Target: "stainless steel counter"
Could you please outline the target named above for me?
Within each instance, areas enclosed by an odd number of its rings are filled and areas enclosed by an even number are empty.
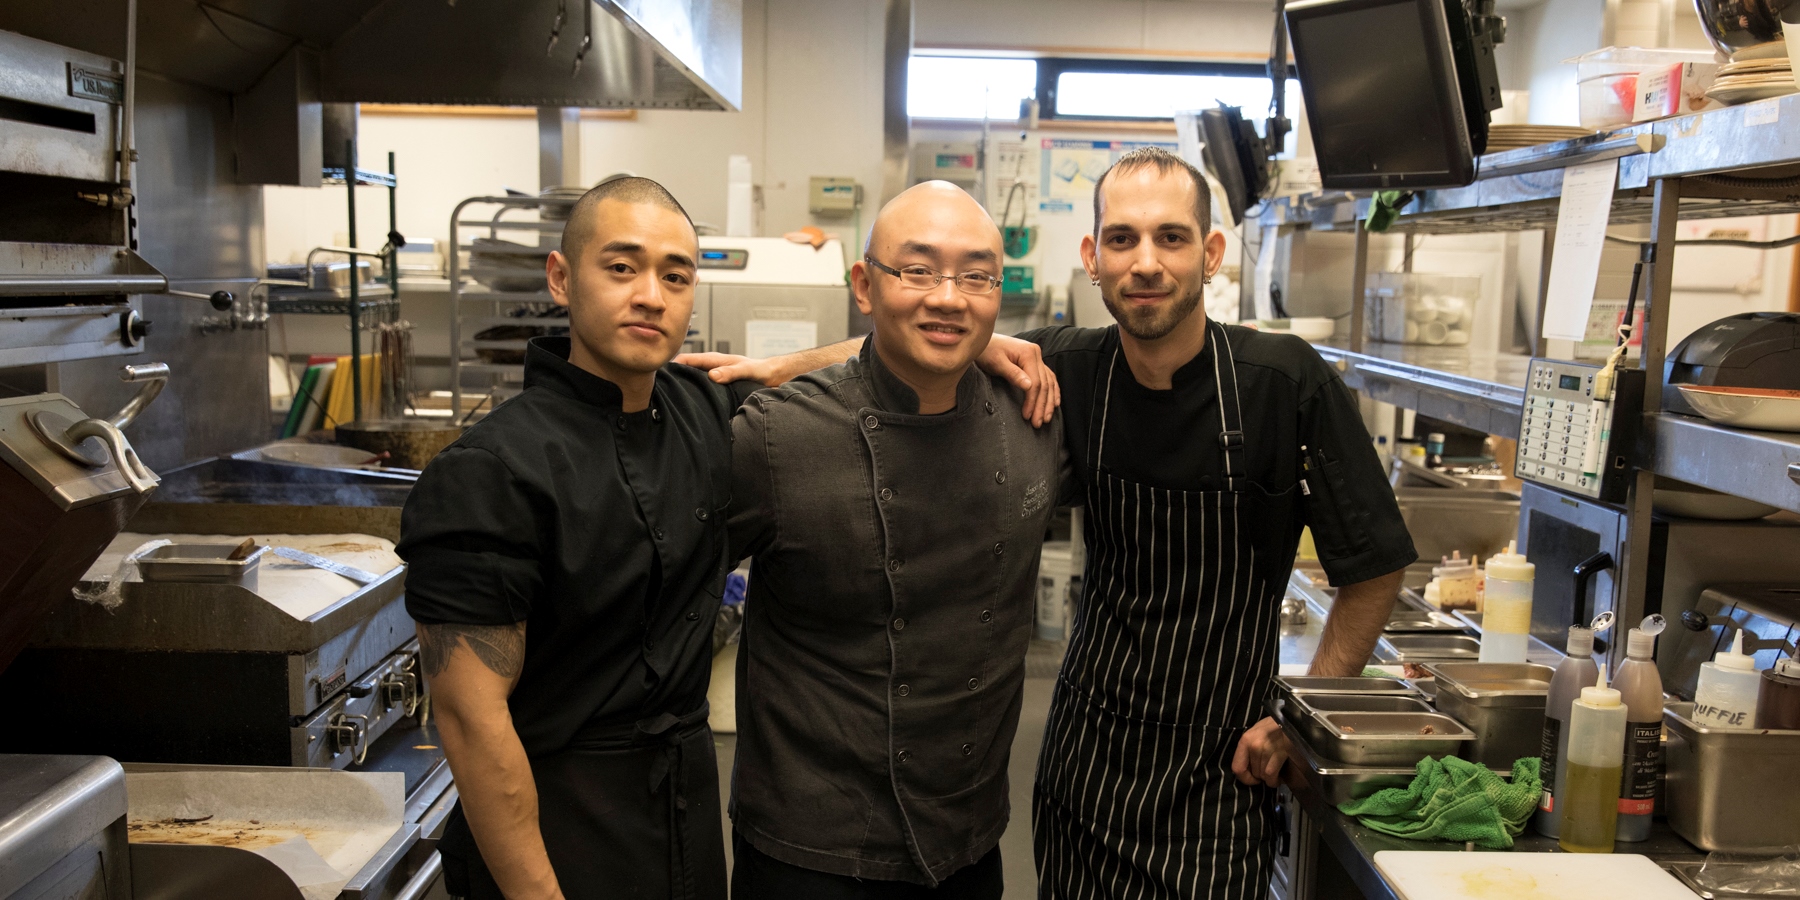
[[[1290,872],[1280,886],[1288,900],[1319,900],[1324,897],[1351,896],[1341,882],[1345,879],[1368,900],[1401,900],[1375,868],[1374,854],[1383,850],[1461,851],[1464,846],[1447,842],[1415,841],[1392,837],[1365,827],[1324,800],[1302,766],[1290,765],[1284,772],[1287,790],[1298,809],[1283,810],[1289,817],[1299,813],[1301,833],[1282,850],[1311,872]],[[1333,597],[1320,576],[1298,569],[1289,580],[1289,595],[1305,601],[1306,615],[1304,623],[1283,620],[1279,638],[1280,664],[1286,666],[1308,665],[1316,653]],[[1705,859],[1702,852],[1672,832],[1665,822],[1658,820],[1648,842],[1616,844],[1615,852],[1644,854],[1660,864],[1697,863]],[[1556,840],[1539,836],[1528,829],[1515,842],[1514,852],[1561,852]],[[1535,641],[1527,656],[1533,661],[1554,665],[1561,657],[1555,650]],[[1329,853],[1311,852],[1316,845],[1322,845]]]

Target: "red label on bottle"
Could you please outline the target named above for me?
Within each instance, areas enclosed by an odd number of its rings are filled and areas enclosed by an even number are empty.
[[[1622,815],[1651,815],[1654,809],[1654,800],[1640,800],[1620,799],[1618,803],[1618,812]]]

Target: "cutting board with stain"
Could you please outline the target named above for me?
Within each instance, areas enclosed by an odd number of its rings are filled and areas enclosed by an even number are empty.
[[[1695,900],[1695,895],[1648,858],[1634,854],[1599,854],[1427,851],[1379,851],[1373,858],[1377,869],[1402,900],[1591,900],[1598,897],[1628,897],[1632,900]]]

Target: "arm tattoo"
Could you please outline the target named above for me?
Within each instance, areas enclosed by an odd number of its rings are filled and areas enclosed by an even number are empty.
[[[525,622],[513,625],[489,626],[454,624],[418,624],[417,631],[420,641],[421,660],[428,678],[436,677],[445,671],[456,648],[460,645],[471,651],[487,669],[504,678],[517,678],[522,668],[525,646]]]

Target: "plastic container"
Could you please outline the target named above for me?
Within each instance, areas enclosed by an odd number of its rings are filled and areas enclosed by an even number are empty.
[[[1579,120],[1581,127],[1602,130],[1630,124],[1634,117],[1638,75],[1634,73],[1619,73],[1598,76],[1578,82]]]
[[[1486,563],[1483,597],[1483,626],[1479,661],[1485,663],[1525,663],[1530,628],[1535,567],[1525,556],[1516,552],[1516,541],[1511,541],[1504,552],[1490,557]]]
[[[1627,710],[1622,771],[1619,792],[1616,838],[1621,841],[1636,842],[1648,839],[1664,765],[1662,741],[1663,702],[1662,683],[1654,658],[1655,639],[1666,626],[1661,615],[1651,615],[1637,628],[1630,629],[1627,640],[1627,658],[1620,666],[1612,684]]]
[[[1464,560],[1458,551],[1453,551],[1452,557],[1441,560],[1441,564],[1433,568],[1434,581],[1438,586],[1438,605],[1444,609],[1476,609],[1476,591],[1477,583],[1476,570],[1472,560]]]
[[[1694,722],[1707,728],[1751,728],[1756,726],[1755,716],[1762,679],[1756,670],[1753,656],[1742,653],[1743,633],[1741,629],[1735,634],[1731,649],[1717,653],[1712,661],[1701,664],[1695,691]]]
[[[1592,658],[1593,630],[1582,626],[1571,626],[1565,655],[1553,674],[1547,697],[1541,747],[1541,774],[1545,789],[1532,823],[1535,831],[1547,837],[1559,837],[1561,814],[1560,798],[1566,797],[1566,768],[1569,734],[1568,722],[1573,703],[1583,688],[1594,683],[1599,671]]]
[[[1755,724],[1758,729],[1773,730],[1800,730],[1800,659],[1786,658],[1777,661],[1772,668],[1763,672]]]
[[[1638,93],[1638,76],[1647,71],[1666,68],[1680,63],[1713,64],[1717,60],[1711,51],[1626,47],[1607,47],[1563,61],[1577,67],[1576,77],[1579,101],[1579,121],[1583,128],[1605,129],[1631,123],[1634,118]]]
[[[1584,688],[1570,710],[1565,798],[1558,843],[1566,852],[1612,853],[1616,834],[1627,715],[1620,692],[1606,686],[1604,665],[1598,669],[1594,686]]]
[[[1482,280],[1480,276],[1427,273],[1376,273],[1365,291],[1365,330],[1372,340],[1394,343],[1461,345],[1468,344],[1476,301],[1481,296]]]

